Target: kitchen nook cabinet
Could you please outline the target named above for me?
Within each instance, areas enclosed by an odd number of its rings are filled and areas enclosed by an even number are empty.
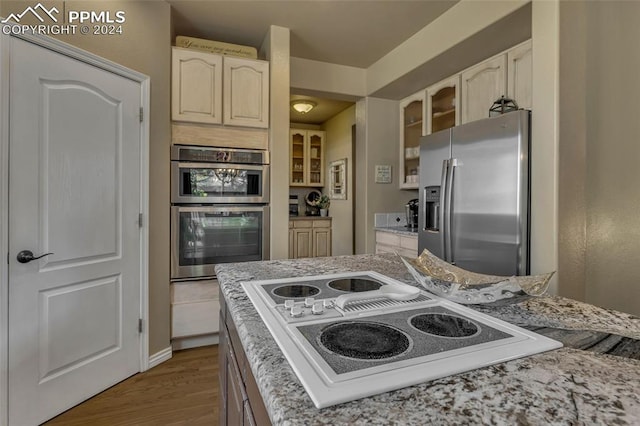
[[[507,90],[507,97],[513,99],[517,104],[519,108],[531,110],[532,106],[532,42],[529,40],[511,49],[507,53],[507,64],[508,76],[507,81],[508,85]]]
[[[400,161],[400,189],[418,189],[419,151],[420,139],[425,133],[423,116],[424,104],[424,90],[417,93],[402,100],[399,105],[400,111],[400,151],[399,155]]]
[[[290,186],[317,187],[324,187],[325,142],[325,132],[314,130],[290,129]]]
[[[289,220],[289,258],[324,257],[331,256],[331,218],[324,217],[318,218],[302,217],[298,219]]]
[[[453,127],[460,124],[460,76],[456,75],[433,85],[426,89],[426,121],[425,134],[430,134],[442,130]]]
[[[497,99],[506,94],[506,55],[499,55],[481,63],[465,71],[461,74],[462,102],[462,124],[490,117],[489,116],[489,109]]]
[[[197,123],[263,128],[269,127],[269,63],[264,61],[219,55],[175,47],[172,51],[172,120]]]

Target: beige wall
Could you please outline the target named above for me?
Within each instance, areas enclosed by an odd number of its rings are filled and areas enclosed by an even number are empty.
[[[356,102],[356,155],[355,164],[356,172],[355,183],[356,187],[355,198],[356,220],[356,246],[354,251],[358,254],[375,252],[374,214],[385,212],[399,212],[404,211],[404,206],[409,199],[416,198],[416,191],[399,190],[399,173],[398,169],[399,159],[398,138],[399,130],[399,111],[398,102],[376,98],[368,97]],[[375,165],[392,165],[392,182],[388,184],[375,183]]]
[[[640,108],[634,101],[640,98],[640,51],[637,44],[640,39],[640,2],[587,2],[587,44],[586,76],[587,98],[586,187],[587,219],[585,272],[587,301],[602,306],[640,315],[640,261]]]
[[[123,25],[124,33],[120,35],[97,36],[76,34],[56,37],[61,40],[150,76],[151,83],[150,139],[149,260],[149,356],[170,346],[169,244],[169,189],[170,101],[170,6],[164,2],[130,1],[90,2],[66,1],[64,7],[68,10],[125,10],[126,21]],[[21,12],[28,2],[13,2],[3,1],[0,5],[0,15],[7,15],[12,12]],[[47,8],[54,5],[62,11],[63,3],[42,1]]]
[[[270,243],[270,259],[288,259],[288,228],[289,162],[289,117],[290,57],[289,52],[290,29],[282,27],[271,26],[260,50],[261,56],[270,62],[270,117],[269,139],[270,159],[270,205],[271,211],[270,230],[271,234]]]
[[[332,199],[329,212],[332,219],[332,256],[354,254],[353,233],[353,181],[351,172],[353,167],[352,145],[352,127],[355,123],[355,104],[324,123],[323,127],[326,132],[326,163],[325,170],[329,170],[329,166],[332,161],[347,158],[347,195],[346,200]],[[327,171],[325,180],[327,184],[324,189],[324,193],[328,194],[330,190],[329,184],[330,176]]]
[[[640,53],[637,48],[640,31],[637,23],[640,18],[640,2],[560,2],[560,82],[559,233],[559,294],[585,300],[596,305],[640,315],[640,289],[638,285],[640,250],[640,173],[639,162],[640,108],[632,101],[640,96]]]
[[[586,2],[560,2],[560,28],[559,95],[559,131],[558,226],[558,294],[579,300],[585,300],[586,211],[587,212],[585,187],[586,183],[586,101],[587,95],[586,72],[587,45],[586,36]]]

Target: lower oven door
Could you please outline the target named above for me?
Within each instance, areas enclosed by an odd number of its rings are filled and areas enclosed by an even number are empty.
[[[215,276],[214,268],[217,263],[224,263],[263,260],[269,258],[269,206],[172,206],[171,211],[171,278],[176,279]]]

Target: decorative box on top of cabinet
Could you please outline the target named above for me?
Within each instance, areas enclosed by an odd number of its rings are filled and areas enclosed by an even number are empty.
[[[269,126],[269,63],[265,61],[226,56],[174,47],[172,51],[172,120],[199,123],[264,128]]]
[[[419,164],[419,149],[420,139],[425,133],[423,117],[424,90],[400,101],[400,151],[399,155],[400,161],[400,183],[399,187],[402,189],[417,189],[419,182],[418,178]]]
[[[290,186],[319,187],[324,187],[325,144],[325,132],[316,130],[290,129]]]

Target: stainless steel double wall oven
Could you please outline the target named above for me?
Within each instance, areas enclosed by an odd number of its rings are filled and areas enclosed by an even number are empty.
[[[210,277],[215,275],[214,268],[217,263],[237,262],[269,259],[269,160],[268,151],[173,145],[171,155],[171,279],[186,279]]]

